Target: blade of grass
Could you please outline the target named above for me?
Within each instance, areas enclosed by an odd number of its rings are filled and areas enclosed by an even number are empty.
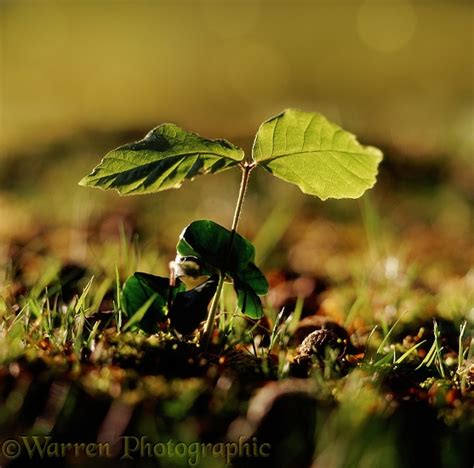
[[[460,329],[460,331],[458,339],[458,367],[457,371],[459,372],[463,365],[464,359],[464,354],[462,342],[465,331],[467,326],[467,320],[466,320],[461,324]]]
[[[392,350],[379,360],[372,364],[374,368],[375,367],[380,367],[388,363],[390,363],[394,361],[395,354],[396,354],[394,350]]]
[[[446,375],[443,362],[441,353],[442,349],[440,346],[439,342],[440,334],[439,328],[436,319],[433,319],[434,327],[434,332],[436,348],[436,354],[438,365],[438,369],[440,374],[443,379],[446,378]]]
[[[123,331],[126,331],[128,329],[133,325],[141,320],[145,314],[157,297],[158,295],[159,294],[155,293],[136,311],[126,323],[123,328]]]
[[[383,349],[389,338],[401,319],[405,314],[406,313],[402,313],[394,323],[392,326],[385,335],[376,352],[376,354],[379,354]]]
[[[90,348],[91,344],[95,338],[95,337],[97,334],[100,323],[98,320],[97,322],[95,322],[93,326],[85,343],[85,347],[88,348]]]
[[[347,312],[346,318],[344,322],[344,327],[348,327],[351,323],[363,304],[367,301],[363,294],[359,292],[356,299],[353,303],[348,313]]]
[[[432,361],[432,360],[435,356],[436,348],[436,344],[434,340],[433,343],[430,349],[426,355],[423,360],[415,370],[419,370],[421,367],[425,366],[429,367],[431,365]]]
[[[76,315],[74,335],[74,342],[73,346],[74,350],[77,354],[79,354],[83,344],[83,334],[85,319],[85,315],[83,310],[82,309],[77,317]]]
[[[122,311],[121,296],[121,292],[120,277],[118,267],[119,266],[115,265],[115,272],[116,294],[116,324],[118,332],[120,332],[122,328]]]
[[[378,327],[378,325],[375,325],[373,329],[371,331],[367,339],[367,343],[366,341],[364,356],[368,356],[369,346],[371,340]],[[372,359],[369,361],[372,362]]]
[[[113,279],[107,276],[101,283],[95,291],[93,301],[88,313],[88,316],[97,312],[98,311],[103,300],[113,283]]]
[[[398,358],[395,362],[395,364],[399,364],[405,360],[411,353],[420,347],[420,346],[426,342],[426,340],[423,340],[410,348]]]
[[[84,307],[85,301],[89,293],[91,287],[94,280],[94,276],[91,277],[91,278],[84,288],[74,308],[75,313],[79,313],[80,311],[84,311]]]
[[[288,324],[287,331],[289,335],[292,335],[296,330],[301,317],[302,312],[304,304],[304,298],[302,297],[298,297],[295,306],[293,313],[289,316],[287,320]]]
[[[272,328],[268,350],[268,353],[270,353],[278,337],[281,332],[281,329],[279,329],[280,325],[283,320],[285,308],[282,308],[280,312],[277,316],[274,324]]]

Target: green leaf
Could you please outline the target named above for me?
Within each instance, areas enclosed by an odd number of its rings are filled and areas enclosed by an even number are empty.
[[[176,286],[169,286],[169,279],[145,273],[137,272],[125,281],[121,299],[125,312],[129,319],[124,327],[124,331],[130,328],[139,328],[148,333],[157,332],[159,323],[169,319],[172,327],[184,334],[192,333],[206,317],[208,305],[215,292],[217,285],[216,277],[211,278],[191,290],[185,291],[185,285],[178,280]],[[168,298],[171,306],[168,312]]]
[[[232,235],[230,231],[216,223],[209,220],[199,220],[191,223],[182,231],[177,246],[177,251],[180,256],[196,256],[206,263],[230,274],[245,270],[249,264],[255,257],[255,248],[249,241],[237,233],[234,236],[231,252],[229,252],[229,247]]]
[[[258,295],[265,295],[268,291],[269,286],[265,277],[259,269],[254,263],[249,263],[246,269],[238,273],[233,277],[234,283],[234,288],[237,294],[239,308],[242,312],[255,319],[261,318],[263,315],[263,309],[261,301]]]
[[[236,275],[241,283],[248,285],[256,294],[263,295],[267,293],[269,288],[268,282],[265,277],[257,266],[253,263],[249,263],[246,269],[240,272]]]
[[[234,234],[231,253],[229,257],[229,247],[232,236],[231,231],[209,220],[200,220],[192,223],[184,229],[180,237],[177,247],[178,254],[184,257],[189,256],[197,257],[206,264],[225,272],[232,278],[238,299],[238,306],[241,311],[253,318],[260,318],[263,314],[262,305],[258,295],[266,294],[268,290],[268,282],[262,273],[254,263],[255,255],[255,248],[249,241],[237,233]]]
[[[170,292],[169,279],[145,273],[136,272],[126,280],[122,291],[121,300],[125,314],[130,318],[134,316],[138,311],[143,311],[143,314],[139,319],[134,321],[138,327],[147,332],[152,333],[156,331],[158,322],[164,321],[166,317],[168,298]],[[150,300],[150,304],[144,311],[143,306]],[[185,286],[180,286],[179,290],[183,290]],[[176,294],[173,290],[171,294]],[[151,300],[152,296],[155,299]]]
[[[375,184],[378,165],[382,158],[382,152],[376,148],[359,144],[353,134],[347,132],[318,113],[312,113],[289,109],[263,123],[258,130],[253,147],[253,158],[257,164],[276,176],[286,181],[297,185],[305,193],[318,196],[322,200],[329,198],[357,198]]]
[[[238,304],[238,308],[245,314],[252,318],[257,319],[263,317],[263,309],[262,304],[260,299],[256,293],[248,284],[241,282],[238,278],[234,278],[234,288],[237,294]]]
[[[143,320],[145,315],[149,310],[158,294],[154,293],[137,311],[133,313],[133,314],[124,326],[123,331],[127,330],[135,327],[140,328],[149,333],[153,333],[156,328],[156,324],[151,328],[145,326]]]
[[[244,157],[243,150],[224,140],[212,140],[206,139],[194,133],[187,132],[173,124],[165,123],[152,130],[140,141],[122,146],[106,154],[100,164],[87,176],[80,181],[80,185],[96,187],[104,189],[116,189],[121,195],[153,193],[172,188],[178,188],[186,180],[190,180],[199,175],[220,172],[238,164]]]

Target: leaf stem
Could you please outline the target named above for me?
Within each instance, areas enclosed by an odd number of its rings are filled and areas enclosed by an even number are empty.
[[[236,233],[242,210],[243,204],[248,186],[250,174],[255,165],[255,163],[244,162],[240,165],[242,172],[240,187],[233,218],[231,229],[231,234],[227,251],[226,265],[230,261],[231,253]],[[202,340],[204,350],[207,350],[211,339],[217,310],[222,292],[226,274],[225,268],[223,271],[219,272],[219,280],[216,292],[213,299],[207,320],[204,329]]]
[[[204,350],[208,350],[207,349],[211,340],[212,334],[214,328],[214,324],[219,302],[223,287],[225,278],[225,274],[221,272],[219,274],[219,280],[215,295],[214,295],[210,310],[208,316],[204,329],[204,333],[202,339],[202,343]]]
[[[234,235],[237,229],[241,214],[243,204],[248,185],[250,174],[255,165],[254,163],[245,163],[240,166],[242,171],[241,183],[240,186],[239,193],[235,209],[234,214],[231,230]],[[233,246],[231,241],[229,249]]]

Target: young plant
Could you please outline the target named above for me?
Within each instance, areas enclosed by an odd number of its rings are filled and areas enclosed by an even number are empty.
[[[251,154],[245,155],[243,150],[225,140],[210,140],[184,130],[173,124],[165,123],[153,129],[140,141],[122,146],[108,153],[92,173],[81,180],[80,185],[116,190],[122,195],[147,194],[181,186],[183,182],[200,175],[216,173],[238,166],[243,173],[230,231],[209,220],[195,221],[183,230],[177,245],[177,258],[172,267],[176,277],[194,281],[193,286],[187,287],[180,281],[169,280],[138,272],[126,282],[123,293],[123,304],[127,314],[132,315],[140,311],[139,323],[148,315],[149,330],[168,316],[174,328],[196,329],[199,323],[189,313],[195,313],[198,319],[207,313],[207,305],[213,295],[212,302],[204,330],[204,344],[209,343],[223,285],[226,279],[232,281],[238,298],[239,310],[253,318],[260,318],[263,313],[260,297],[268,291],[268,283],[254,262],[255,250],[251,242],[236,233],[251,172],[258,166],[281,179],[296,185],[305,193],[316,196],[323,200],[330,198],[357,198],[374,185],[382,153],[376,148],[359,144],[354,135],[344,130],[317,113],[288,109],[261,124],[256,135]],[[182,327],[189,320],[190,327]]]

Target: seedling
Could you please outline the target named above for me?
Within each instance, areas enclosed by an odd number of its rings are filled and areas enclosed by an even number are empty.
[[[207,313],[208,302],[212,301],[204,329],[203,342],[206,347],[212,334],[223,285],[226,280],[232,281],[238,300],[239,310],[256,320],[264,314],[259,296],[267,292],[268,284],[264,276],[254,263],[255,249],[249,241],[238,234],[237,230],[250,175],[257,166],[281,179],[296,185],[305,193],[316,196],[323,200],[330,198],[357,198],[374,185],[382,153],[376,148],[359,144],[354,135],[330,122],[320,114],[289,109],[262,123],[256,135],[251,154],[245,155],[242,149],[225,140],[210,140],[184,130],[173,124],[165,123],[153,129],[140,141],[122,146],[108,153],[92,173],[81,180],[80,185],[117,190],[121,195],[148,194],[172,188],[179,188],[183,182],[200,175],[216,173],[238,166],[242,171],[241,182],[230,231],[209,220],[194,221],[183,230],[177,245],[177,259],[172,263],[172,281],[144,273],[135,273],[125,284],[121,301],[129,318],[138,311],[143,315],[138,322],[148,331],[152,331],[168,317],[172,326],[185,334],[196,329]],[[148,310],[141,309],[145,304]]]

